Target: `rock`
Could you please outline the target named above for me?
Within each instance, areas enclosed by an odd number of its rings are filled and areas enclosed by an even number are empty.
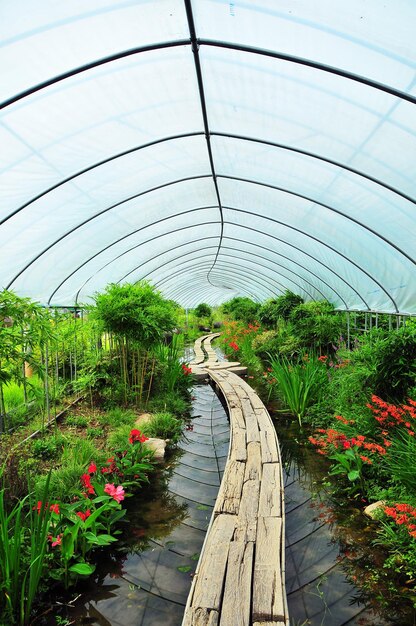
[[[135,425],[139,427],[139,426],[149,422],[152,418],[152,414],[148,413],[144,413],[140,415],[139,415],[135,421]]]
[[[150,438],[146,441],[145,445],[155,452],[153,457],[156,462],[163,462],[165,455],[165,451],[167,443],[165,440],[156,438]]]
[[[366,515],[373,519],[375,518],[375,514],[374,516],[375,511],[386,506],[386,502],[384,501],[377,501],[365,507],[364,512]]]

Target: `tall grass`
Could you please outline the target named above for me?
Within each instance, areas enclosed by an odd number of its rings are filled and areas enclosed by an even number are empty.
[[[164,345],[162,342],[157,345],[154,350],[157,361],[162,365],[162,376],[161,385],[168,393],[173,392],[177,385],[179,380],[183,377],[183,373],[180,358],[183,352],[183,338],[178,335],[174,334],[171,341],[170,345]]]
[[[308,408],[313,404],[319,402],[322,392],[327,383],[327,375],[325,366],[315,357],[305,358],[301,358],[299,361],[291,362],[286,357],[269,355],[270,361],[271,374],[275,380],[270,389],[277,391],[278,396],[285,406],[280,412],[289,413],[297,417],[300,426]]]
[[[18,502],[9,513],[4,500],[4,487],[0,492],[0,608],[3,604],[11,623],[28,624],[32,607],[43,573],[47,548],[47,537],[49,529],[51,512],[46,505],[39,514],[34,500],[29,496]],[[47,479],[42,494],[42,502],[47,502],[49,495],[49,479]]]
[[[414,436],[410,436],[407,432],[402,431],[394,434],[391,447],[389,449],[389,454],[383,458],[383,463],[388,473],[395,482],[404,486],[410,493],[414,493],[416,482],[416,466],[415,462],[416,456],[416,442]]]
[[[180,439],[182,435],[183,421],[174,417],[171,413],[165,412],[154,414],[148,422],[140,425],[140,429],[145,436],[155,438],[168,439],[171,444],[176,444]]]

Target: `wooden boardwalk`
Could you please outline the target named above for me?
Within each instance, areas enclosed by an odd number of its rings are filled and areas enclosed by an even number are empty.
[[[206,363],[199,362],[198,366],[204,368],[227,403],[231,427],[231,439],[227,462],[218,495],[185,610],[183,626],[287,626],[289,622],[285,589],[284,569],[284,494],[280,453],[276,433],[267,409],[252,388],[235,373],[225,368],[239,368],[239,363],[221,364],[223,369],[216,366],[217,358],[210,344],[214,336],[210,335],[200,339],[199,348],[211,357]]]

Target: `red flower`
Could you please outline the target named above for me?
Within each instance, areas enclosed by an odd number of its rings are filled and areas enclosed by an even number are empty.
[[[50,511],[58,515],[60,514],[59,504],[57,502],[56,504],[52,504],[50,507]]]
[[[185,376],[192,374],[192,369],[185,364],[182,364],[182,369]]]
[[[148,437],[142,435],[141,431],[136,429],[132,429],[130,433],[129,440],[130,443],[132,444],[136,442],[144,443],[144,442],[148,440]]]
[[[91,462],[90,467],[89,465],[88,472],[89,474],[93,474],[97,471],[97,467],[95,463],[93,462]]]
[[[238,351],[239,350],[239,346],[233,341],[228,344],[234,351]]]
[[[75,514],[84,522],[91,514],[90,508],[85,511],[85,513],[80,511]]]
[[[91,483],[91,479],[89,474],[86,473],[82,475],[80,479],[88,494],[95,494],[94,488],[93,487]]]
[[[58,545],[61,545],[62,537],[62,536],[60,533],[55,539],[50,535],[49,534],[48,539],[51,542],[51,546],[54,547]]]

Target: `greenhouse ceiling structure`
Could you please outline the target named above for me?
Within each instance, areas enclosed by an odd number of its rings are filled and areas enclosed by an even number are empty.
[[[338,309],[416,314],[416,2],[412,0],[234,0],[2,0],[0,4],[0,118],[0,286],[54,307],[83,304],[110,282],[149,280],[167,296],[190,308],[203,301],[213,305],[241,294],[261,301],[291,290],[309,300],[327,298]]]

